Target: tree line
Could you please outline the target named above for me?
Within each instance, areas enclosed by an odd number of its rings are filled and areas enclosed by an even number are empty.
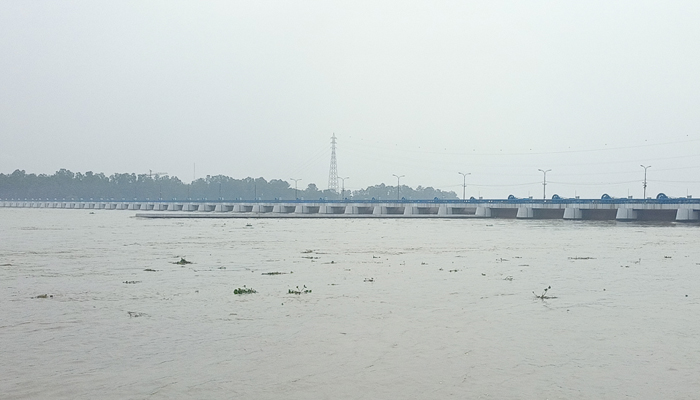
[[[61,169],[52,175],[27,173],[23,170],[16,170],[10,174],[0,174],[0,199],[78,199],[151,200],[181,200],[185,199],[204,200],[255,200],[291,200],[296,198],[309,200],[322,199],[334,200],[341,199],[341,193],[329,190],[321,190],[313,183],[297,190],[286,181],[277,179],[267,180],[261,177],[237,179],[223,175],[207,176],[186,184],[175,176],[126,173],[116,173],[108,176],[102,173],[94,173],[90,171],[83,173]],[[399,197],[411,200],[442,199],[458,199],[454,192],[419,186],[414,189],[405,185],[397,186],[387,186],[383,183],[362,189],[342,192],[342,198],[361,200],[391,200]]]

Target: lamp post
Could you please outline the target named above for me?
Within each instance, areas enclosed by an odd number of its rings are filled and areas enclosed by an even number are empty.
[[[643,199],[646,199],[647,178],[647,169],[651,167],[652,166],[648,166],[640,165],[643,169],[644,167],[644,172],[643,191]]]
[[[463,200],[466,200],[466,177],[467,175],[471,175],[471,173],[467,173],[457,172],[462,175],[463,175]]]
[[[343,199],[344,191],[344,183],[345,179],[351,179],[348,177],[337,177],[342,181],[341,196],[341,200]]]
[[[295,200],[298,199],[298,193],[297,182],[302,179],[300,179],[290,178],[291,181],[292,179],[295,183]]]
[[[539,171],[543,172],[543,200],[546,200],[546,176],[547,172],[551,171],[551,169],[544,170],[540,169],[538,169]]]
[[[400,178],[405,177],[405,175],[401,175],[391,174],[396,177],[397,177],[397,200],[400,200]]]

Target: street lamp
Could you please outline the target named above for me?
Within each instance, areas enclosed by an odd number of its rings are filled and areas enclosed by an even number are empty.
[[[537,169],[542,172],[543,172],[543,200],[546,200],[546,176],[547,172],[551,171],[551,169],[543,170],[541,169]]]
[[[467,173],[457,172],[462,175],[463,175],[463,200],[466,200],[466,195],[465,197],[466,189],[466,177],[467,175],[471,175],[471,173]]]
[[[405,175],[401,175],[391,174],[396,177],[397,177],[397,200],[400,200],[400,178],[405,177]]]
[[[297,182],[302,179],[298,179],[290,178],[291,181],[292,179],[295,183],[295,200],[298,199],[298,193]]]
[[[348,177],[338,177],[342,182],[341,196],[341,200],[343,199],[344,189],[344,183],[345,179],[351,179]]]
[[[652,166],[648,166],[640,165],[643,169],[644,167],[644,172],[643,191],[643,199],[646,199],[647,178],[647,169],[651,167]]]

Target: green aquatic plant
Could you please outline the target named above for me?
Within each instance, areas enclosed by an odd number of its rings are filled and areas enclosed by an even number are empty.
[[[188,261],[183,257],[181,257],[179,261],[174,264],[181,265],[192,264],[192,262]]]
[[[240,295],[245,294],[250,294],[257,293],[257,291],[255,289],[251,288],[247,288],[245,284],[243,287],[244,288],[240,288],[234,289],[234,294]]]
[[[288,294],[293,294],[298,295],[311,293],[313,291],[311,290],[306,288],[306,285],[302,285],[304,286],[300,289],[297,285],[295,289],[288,289]]]

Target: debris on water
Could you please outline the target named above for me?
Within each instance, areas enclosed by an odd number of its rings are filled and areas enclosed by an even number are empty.
[[[670,259],[673,257],[669,256],[664,256],[665,259]]]
[[[221,266],[219,267],[218,268],[218,269],[223,270],[227,269],[226,268],[225,266]]]
[[[247,222],[246,227],[252,227],[252,224],[248,223]]]
[[[366,278],[365,277],[364,282],[374,282],[374,278]]]
[[[11,266],[13,265],[8,263],[6,264],[0,264],[0,266]]]
[[[274,271],[272,272],[263,272],[262,275],[278,275],[287,274],[286,272],[282,272]]]
[[[147,269],[144,269],[144,271],[151,272],[157,272],[157,270],[149,268],[145,268]]]
[[[192,262],[188,261],[183,257],[181,257],[179,261],[174,264],[181,265],[192,264]]]
[[[449,270],[449,272],[457,272],[460,270],[456,269],[453,269]]]
[[[549,287],[545,288],[541,295],[537,295],[534,291],[532,292],[535,296],[537,298],[542,300],[549,299],[554,299],[558,297],[556,297],[547,295],[548,290],[551,289],[551,286],[547,286]]]
[[[481,273],[482,276],[486,276],[486,274],[485,273]]]
[[[53,295],[43,294],[36,296],[36,298],[46,299],[47,298],[53,298]]]
[[[302,251],[302,254],[306,254],[313,253],[313,250],[309,249]]]
[[[298,295],[310,293],[313,291],[309,289],[307,289],[305,285],[302,286],[304,287],[300,289],[299,286],[296,286],[296,289],[288,289],[288,294],[294,294]]]
[[[511,281],[513,280],[513,276],[509,276],[511,275],[507,276],[504,278],[504,280]]]
[[[128,311],[128,315],[131,317],[141,317],[148,316],[148,314],[142,312],[138,312]]]
[[[427,265],[427,263],[425,262],[421,262],[421,265]]]
[[[138,281],[135,280],[131,281],[125,281],[122,283],[129,284],[134,284],[141,283],[141,281]]]
[[[497,261],[501,262],[508,261],[510,260],[500,257],[502,258],[497,259]]]
[[[245,284],[243,287],[244,288],[240,288],[234,289],[234,294],[240,295],[243,294],[250,294],[257,293],[257,291],[255,289],[251,288],[247,288]]]
[[[594,257],[568,257],[569,260],[590,260],[595,259]]]

